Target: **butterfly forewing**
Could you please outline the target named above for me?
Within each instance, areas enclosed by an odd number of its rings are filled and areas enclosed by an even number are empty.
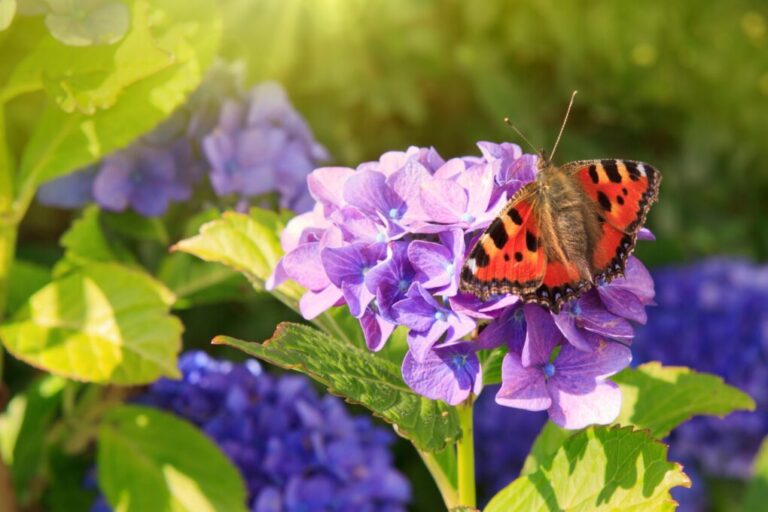
[[[546,258],[544,252],[540,247],[539,227],[534,204],[536,184],[530,183],[518,192],[486,230],[477,242],[470,254],[462,272],[462,289],[484,298],[497,294],[512,293],[520,295],[537,288],[543,280],[546,266]]]

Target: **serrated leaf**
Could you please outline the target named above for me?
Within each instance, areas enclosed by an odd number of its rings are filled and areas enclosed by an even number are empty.
[[[633,368],[626,369],[612,378],[620,387],[622,394],[622,409],[615,423],[649,430],[652,436],[660,439],[667,436],[673,429],[694,416],[703,415],[723,415],[739,409],[754,410],[754,403],[750,397],[736,388],[727,385],[716,375],[696,372],[686,367],[665,367],[656,361]],[[542,461],[558,448],[573,433],[547,422],[534,443],[522,470],[522,475],[534,472]]]
[[[222,336],[216,338],[213,343],[230,345],[258,358],[284,368],[300,371],[327,386],[331,392],[339,395],[351,402],[359,403],[395,426],[397,432],[412,441],[417,448],[429,452],[438,451],[455,442],[460,436],[458,417],[454,409],[441,402],[433,401],[416,394],[407,387],[402,379],[399,366],[391,361],[379,357],[362,348],[357,348],[310,327],[298,324],[282,323],[278,327],[273,338],[261,344],[248,342]]]
[[[481,352],[481,365],[483,373],[483,385],[486,386],[497,384],[501,382],[501,371],[503,359],[507,352],[506,347],[499,347],[491,351],[485,351]]]
[[[98,478],[101,489],[112,507],[123,512],[185,512],[210,511],[233,512],[246,511],[246,488],[238,471],[214,443],[191,424],[172,415],[151,408],[134,406],[122,406],[109,411],[102,423],[98,439]]]
[[[164,286],[144,272],[112,263],[91,263],[52,282],[34,294],[12,320],[0,327],[0,336],[9,352],[25,362],[58,375],[91,382],[130,385],[148,383],[162,376],[177,377],[176,358],[181,346],[182,324],[168,312],[175,298]]]
[[[124,40],[116,46],[76,48],[49,41],[60,52],[70,52],[59,58],[54,58],[44,48],[34,53],[44,60],[37,64],[29,55],[14,73],[6,94],[38,88],[42,80],[56,101],[47,104],[22,155],[18,189],[27,191],[30,183],[41,183],[83,167],[118,148],[125,146],[140,134],[148,131],[172,112],[199,83],[205,69],[214,57],[221,26],[214,0],[190,0],[180,3],[172,0],[135,0],[132,4],[132,28]],[[143,39],[128,47],[135,31],[143,31]],[[50,65],[57,66],[57,72],[40,73]],[[128,53],[123,56],[120,52],[124,47]],[[93,51],[93,59],[86,58]]]
[[[41,472],[47,447],[46,439],[52,422],[59,408],[66,381],[56,376],[44,376],[32,382],[23,392],[16,395],[8,404],[6,409],[0,416],[0,456],[10,471],[17,497],[21,505],[29,505],[32,489],[31,481]]]
[[[649,429],[654,437],[662,438],[668,435],[673,429],[694,416],[703,415],[723,416],[738,410],[752,411],[755,407],[754,401],[745,393],[734,387],[725,384],[719,376],[697,372],[685,367],[662,366],[659,362],[650,362],[633,369],[627,369],[611,378],[620,386],[622,393],[622,408],[617,423]]]
[[[667,462],[667,447],[649,436],[647,432],[634,430],[630,427],[609,427],[592,427],[574,434],[533,473],[520,477],[496,495],[484,510],[488,512],[541,511],[564,510],[576,512],[613,511],[672,511],[677,507],[669,493],[671,488],[691,485],[679,464]]]

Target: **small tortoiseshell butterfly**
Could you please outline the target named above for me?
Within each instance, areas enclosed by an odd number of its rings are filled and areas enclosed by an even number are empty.
[[[461,290],[472,293],[485,300],[492,295],[510,293],[520,296],[524,303],[538,303],[557,314],[563,303],[579,296],[600,280],[610,281],[624,272],[626,260],[634,248],[638,231],[643,225],[652,203],[657,200],[661,174],[650,165],[635,161],[612,159],[575,161],[558,167],[541,153],[538,163],[537,177],[517,192],[483,234],[470,253],[461,273]]]

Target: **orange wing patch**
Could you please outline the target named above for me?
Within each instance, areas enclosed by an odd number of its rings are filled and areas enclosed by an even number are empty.
[[[603,159],[593,161],[577,162],[567,167],[576,166],[575,175],[586,193],[595,202],[600,215],[610,224],[624,233],[635,233],[643,224],[652,203],[656,200],[661,176],[656,169],[647,164],[632,161]]]
[[[544,249],[540,247],[541,241],[537,219],[531,198],[534,184],[530,184],[520,191],[517,200],[513,200],[490,225],[471,251],[462,271],[461,278],[461,289],[486,299],[492,295],[507,293],[522,295],[536,289],[543,281],[547,262]]]
[[[567,163],[567,172],[573,173],[589,198],[595,202],[595,209],[601,222],[601,236],[592,253],[592,265],[595,279],[610,279],[623,274],[626,260],[633,250],[635,245],[637,231],[644,225],[649,208],[657,199],[661,176],[657,170],[648,164],[633,161],[604,159],[598,160]]]

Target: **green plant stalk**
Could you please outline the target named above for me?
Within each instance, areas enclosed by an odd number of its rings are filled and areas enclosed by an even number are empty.
[[[420,450],[416,450],[419,454],[437,486],[443,500],[447,508],[450,509],[461,505],[458,492],[454,485],[450,482],[450,478],[445,472],[437,460],[435,454]],[[449,447],[448,449],[453,449]]]
[[[457,408],[462,436],[456,446],[457,452],[457,456],[458,490],[460,505],[467,507],[476,508],[476,495],[475,472],[474,449],[473,416],[473,411],[472,396],[463,404],[458,406]]]

